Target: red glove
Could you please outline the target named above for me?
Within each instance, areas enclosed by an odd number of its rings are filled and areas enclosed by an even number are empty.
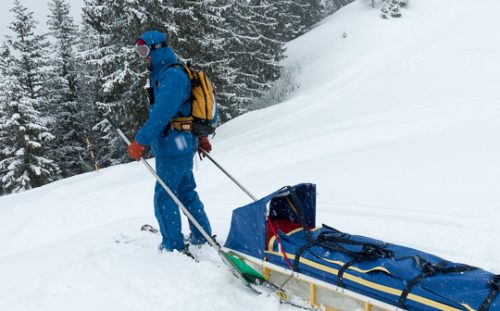
[[[202,149],[208,153],[210,153],[212,149],[212,147],[207,137],[205,136],[200,136],[199,138],[198,153],[201,155],[199,156],[203,155]]]
[[[140,144],[136,141],[134,141],[129,145],[128,150],[128,156],[138,161],[140,160],[145,149],[145,147]]]

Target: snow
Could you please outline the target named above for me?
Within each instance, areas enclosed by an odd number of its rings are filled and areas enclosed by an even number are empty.
[[[347,232],[364,235],[424,250],[451,260],[479,266],[498,274],[500,270],[499,226],[500,212],[500,145],[498,139],[500,132],[500,35],[496,16],[500,9],[500,1],[486,0],[475,6],[464,0],[419,0],[403,11],[403,19],[384,20],[364,1],[354,2],[323,22],[314,30],[289,44],[287,64],[300,67],[299,87],[285,103],[244,115],[222,126],[213,140],[213,157],[258,198],[284,186],[304,182],[315,182],[318,188],[318,221]],[[256,296],[243,287],[228,271],[216,253],[208,247],[196,251],[200,264],[180,254],[158,254],[159,236],[138,230],[144,223],[156,224],[152,204],[154,180],[140,163],[130,163],[74,177],[23,193],[0,197],[0,310],[218,310],[294,310],[279,304],[274,297]],[[228,233],[232,209],[252,201],[207,160],[195,163],[198,190],[219,240],[223,241]]]

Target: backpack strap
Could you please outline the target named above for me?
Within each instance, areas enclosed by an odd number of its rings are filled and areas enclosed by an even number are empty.
[[[192,131],[192,123],[193,117],[191,116],[184,117],[179,115],[177,112],[177,115],[168,123],[162,134],[164,137],[171,128],[178,131]],[[172,67],[177,67],[181,69],[185,72],[191,82],[192,78],[192,73],[182,64],[177,62],[171,64],[167,66],[162,70],[162,74]],[[192,94],[190,96],[182,105],[192,100]]]
[[[188,66],[178,62],[175,63],[173,63],[167,66],[163,71],[164,72],[170,68],[175,67],[177,67],[181,69],[185,72],[189,79],[192,84],[191,86],[192,88],[198,85],[193,85],[197,79],[194,71],[190,70]]]
[[[185,67],[182,63],[176,62],[174,63],[173,63],[169,65],[166,67],[165,68],[163,71],[164,72],[170,68],[173,67],[179,67],[185,71]]]

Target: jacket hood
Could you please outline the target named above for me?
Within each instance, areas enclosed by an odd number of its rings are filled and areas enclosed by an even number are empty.
[[[173,50],[170,46],[166,46],[161,48],[151,51],[152,71],[154,71],[169,65],[177,61],[177,56]],[[168,38],[166,34],[158,31],[147,31],[138,38],[143,40],[150,46],[163,42],[167,42]]]

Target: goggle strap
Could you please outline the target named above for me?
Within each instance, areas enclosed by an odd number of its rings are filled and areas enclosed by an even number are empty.
[[[168,45],[167,41],[165,41],[155,44],[151,45],[150,47],[151,51],[165,47],[169,46]]]

